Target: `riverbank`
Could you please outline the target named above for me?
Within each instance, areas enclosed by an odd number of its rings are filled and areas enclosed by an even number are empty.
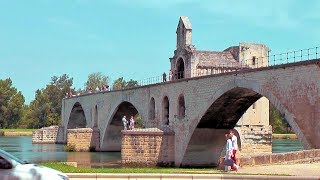
[[[0,132],[0,136],[32,136],[32,134],[35,129],[1,129]]]
[[[297,138],[296,134],[272,134],[272,138],[275,139],[297,139]]]

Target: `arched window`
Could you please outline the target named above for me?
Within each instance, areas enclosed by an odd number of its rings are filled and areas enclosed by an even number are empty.
[[[182,58],[180,58],[177,62],[177,79],[181,79],[184,78],[185,74],[184,70],[185,72],[184,62]]]
[[[98,111],[97,104],[94,109],[94,123],[93,127],[98,127]]]
[[[153,97],[152,97],[150,101],[149,108],[149,118],[150,120],[154,120],[155,118],[155,101]]]
[[[184,118],[185,116],[185,103],[184,96],[182,95],[180,95],[178,99],[178,118]]]
[[[169,125],[169,101],[167,96],[165,96],[163,100],[162,107],[162,118],[165,125]]]

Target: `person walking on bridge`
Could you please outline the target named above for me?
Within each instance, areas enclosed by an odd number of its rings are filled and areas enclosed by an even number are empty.
[[[123,116],[122,120],[124,128],[124,130],[127,130],[127,123],[128,123],[126,119],[126,116]]]

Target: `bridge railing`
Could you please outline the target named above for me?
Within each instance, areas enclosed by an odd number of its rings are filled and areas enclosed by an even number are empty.
[[[139,83],[135,86],[142,86],[154,84],[161,83],[169,81],[174,81],[178,79],[188,78],[218,74],[236,71],[240,72],[239,71],[256,68],[267,67],[297,62],[311,60],[320,58],[320,54],[319,53],[320,47],[315,47],[311,48],[291,51],[289,52],[271,55],[264,57],[254,57],[250,59],[243,60],[240,62],[229,63],[217,64],[213,66],[209,67],[200,65],[197,66],[197,69],[193,70],[188,70],[181,72],[171,72],[165,73],[161,75],[147,78],[136,81]],[[77,95],[101,92],[102,91],[93,91],[91,92],[85,92]],[[131,88],[132,87],[124,87],[116,89],[110,89],[110,91]]]

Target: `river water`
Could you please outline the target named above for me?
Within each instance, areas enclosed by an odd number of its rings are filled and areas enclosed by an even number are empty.
[[[119,166],[121,158],[121,152],[64,152],[64,145],[60,144],[32,144],[32,136],[24,136],[8,137],[0,136],[0,148],[16,156],[21,159],[31,163],[52,162],[77,162],[79,166],[104,167],[115,167]],[[296,139],[273,139],[273,143],[272,147],[273,153],[279,153],[286,152],[303,150],[301,143]]]

